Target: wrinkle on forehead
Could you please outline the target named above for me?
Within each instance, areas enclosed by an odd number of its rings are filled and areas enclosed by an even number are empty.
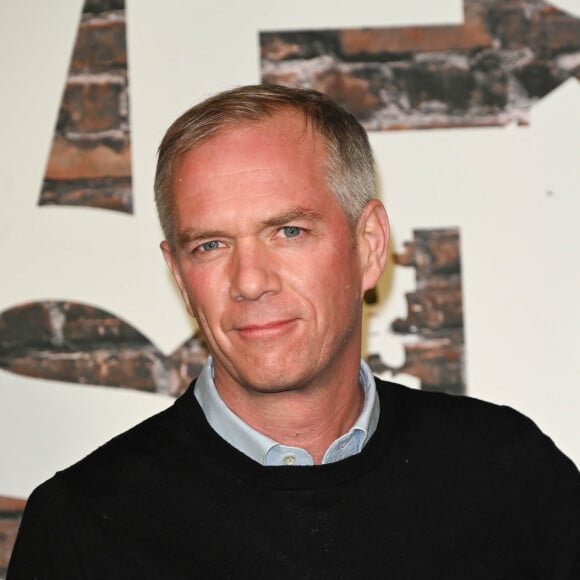
[[[265,128],[270,124],[283,122],[285,118],[290,121],[285,128],[281,127],[279,135],[283,140],[292,141],[300,146],[312,136],[313,150],[319,145],[326,154],[326,142],[322,134],[313,127],[312,123],[299,109],[295,109],[290,106],[283,106],[278,109],[269,113],[258,119],[243,119],[218,129],[210,135],[201,139],[192,147],[183,151],[176,157],[174,165],[174,172],[183,159],[190,153],[203,148],[218,138],[256,129]]]
[[[206,212],[205,218],[209,218],[202,228],[208,231],[217,231],[222,229],[217,217],[235,206],[240,197],[246,197],[248,202],[237,206],[238,220],[255,217],[254,226],[269,219],[279,213],[284,213],[302,206],[303,212],[312,208],[306,197],[319,195],[320,190],[329,190],[324,167],[324,142],[320,135],[312,131],[299,113],[292,111],[285,111],[258,123],[250,123],[232,128],[208,139],[182,157],[174,175],[174,200],[175,208],[188,206],[193,213]],[[176,225],[187,228],[195,225],[188,219],[195,216],[179,212]],[[269,196],[273,205],[269,212]],[[252,215],[254,207],[260,215]]]

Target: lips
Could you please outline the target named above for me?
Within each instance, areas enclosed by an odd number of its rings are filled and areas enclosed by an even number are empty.
[[[244,324],[234,327],[234,330],[244,336],[249,337],[254,337],[258,338],[267,336],[269,337],[284,333],[292,328],[298,319],[284,319],[265,322]]]

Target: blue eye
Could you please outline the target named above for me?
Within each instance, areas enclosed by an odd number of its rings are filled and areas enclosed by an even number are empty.
[[[281,229],[286,238],[291,238],[299,236],[303,230],[299,227],[295,226],[285,226]]]
[[[219,248],[220,244],[220,242],[216,240],[212,240],[204,243],[197,248],[203,252],[206,252],[214,250]]]

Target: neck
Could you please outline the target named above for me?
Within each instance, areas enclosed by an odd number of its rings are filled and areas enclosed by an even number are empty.
[[[281,444],[305,449],[313,458],[315,464],[321,464],[325,452],[332,442],[351,428],[361,411],[364,400],[363,390],[359,383],[359,360],[350,373],[335,378],[332,384],[319,383],[311,387],[304,387],[278,392],[259,392],[244,388],[228,389],[216,374],[216,388],[227,406],[251,427]]]

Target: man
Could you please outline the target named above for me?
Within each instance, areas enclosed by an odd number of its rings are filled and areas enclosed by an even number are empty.
[[[374,196],[373,161],[366,134],[354,118],[324,96],[315,92],[253,85],[220,94],[189,110],[172,125],[161,144],[156,179],[156,200],[166,239],[161,248],[189,310],[203,332],[212,355],[199,378],[173,407],[120,436],[38,488],[29,499],[8,578],[330,578],[580,579],[580,478],[577,470],[530,421],[512,410],[465,398],[419,392],[375,379],[361,359],[362,294],[375,285],[385,267],[389,226],[384,208]]]

